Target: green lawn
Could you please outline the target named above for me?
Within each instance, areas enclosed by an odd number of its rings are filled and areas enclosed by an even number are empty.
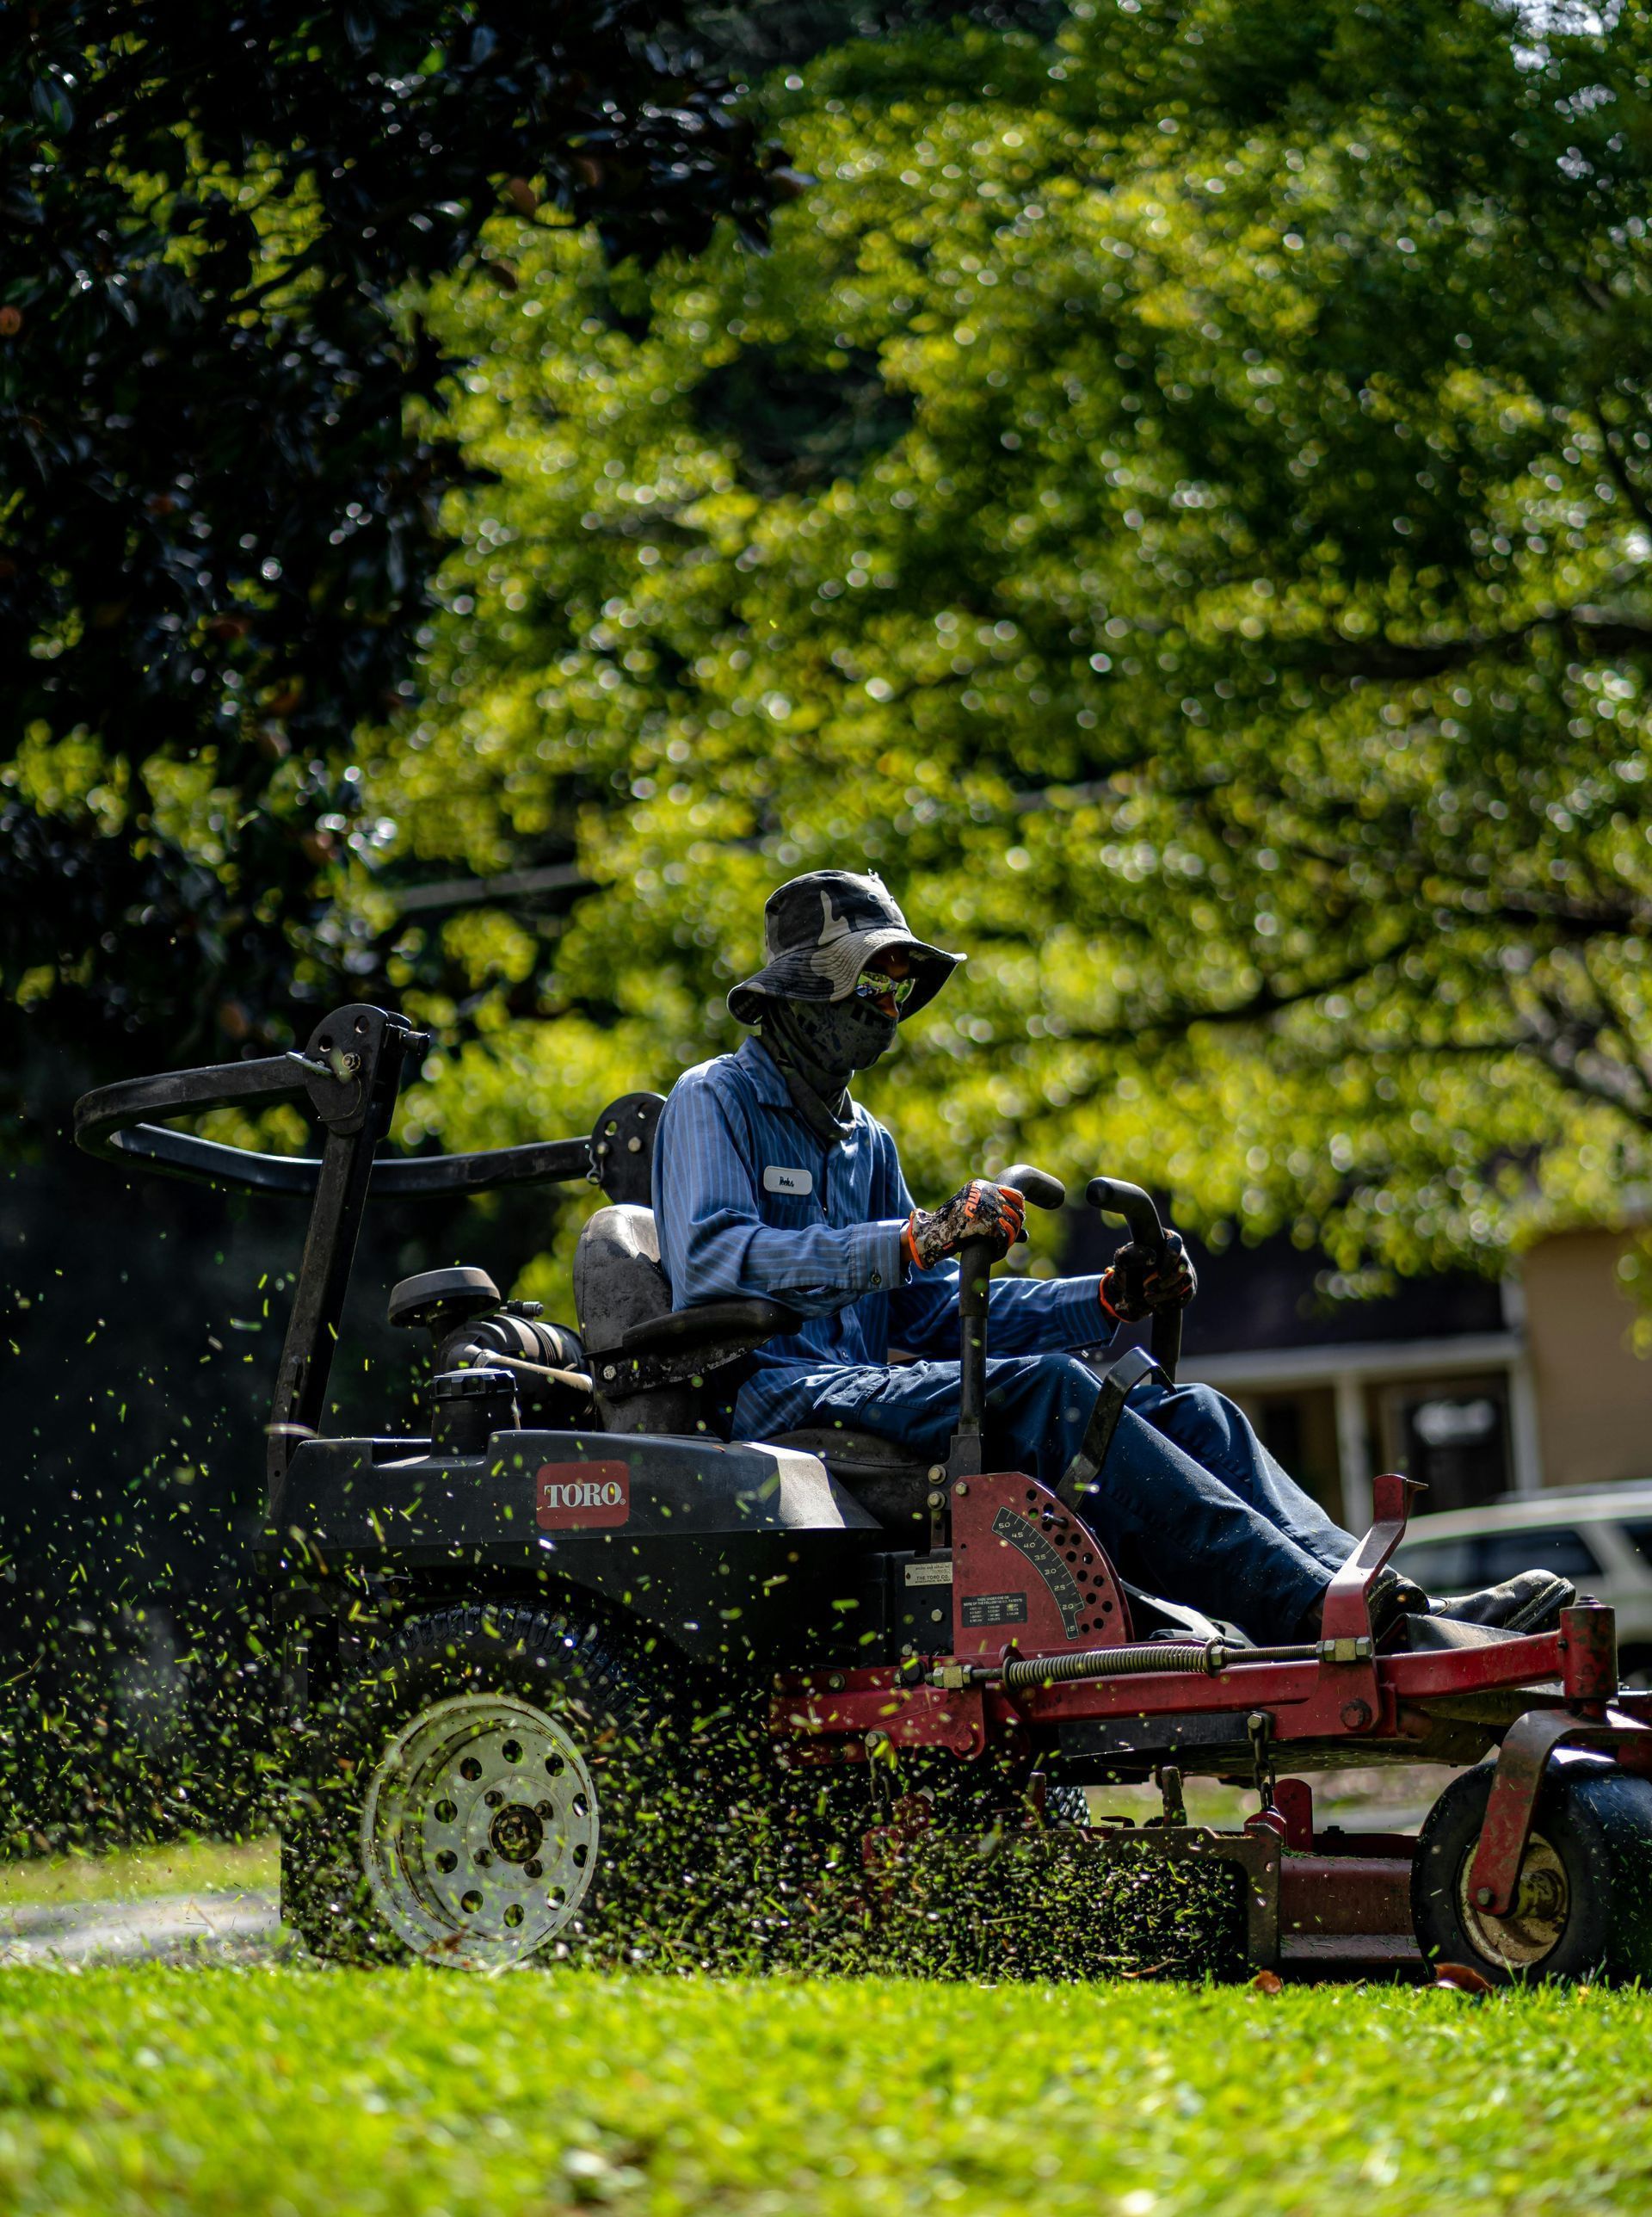
[[[168,1895],[235,1892],[251,1887],[274,1887],[278,1882],[279,1850],[274,1836],[244,1843],[191,1839],[112,1854],[62,1856],[0,1864],[0,1923],[6,1911]]]
[[[0,2208],[61,2217],[180,2212],[534,2217],[575,2208],[761,2217],[1069,2211],[1129,2217],[1208,2211],[1222,2217],[1644,2209],[1652,2201],[1649,2001],[1599,1992],[1470,2001],[1449,1992],[1168,1989],[1128,1984],[1061,1988],[603,1979],[567,1972],[475,1981],[446,1973],[148,1969],[0,1974]]]

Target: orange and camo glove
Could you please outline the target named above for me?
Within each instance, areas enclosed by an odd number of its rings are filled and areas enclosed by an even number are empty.
[[[936,1210],[914,1209],[903,1232],[903,1252],[907,1262],[923,1270],[956,1254],[966,1239],[983,1238],[994,1242],[995,1259],[1000,1259],[1022,1235],[1025,1215],[1024,1198],[1015,1189],[972,1179]]]
[[[1100,1305],[1114,1320],[1127,1323],[1140,1320],[1161,1310],[1181,1308],[1193,1300],[1197,1291],[1197,1277],[1178,1233],[1168,1232],[1163,1250],[1158,1255],[1132,1241],[1119,1249],[1099,1285]]]

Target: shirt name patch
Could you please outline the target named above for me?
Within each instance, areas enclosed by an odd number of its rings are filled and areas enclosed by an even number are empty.
[[[763,1189],[769,1193],[806,1196],[812,1193],[814,1183],[812,1173],[807,1169],[767,1165],[763,1170]]]

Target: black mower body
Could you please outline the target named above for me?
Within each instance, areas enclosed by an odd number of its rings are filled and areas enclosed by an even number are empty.
[[[478,1454],[435,1454],[423,1439],[316,1438],[294,1449],[284,1487],[280,1526],[265,1533],[261,1565],[271,1582],[293,1592],[351,1587],[362,1595],[445,1584],[523,1599],[582,1590],[639,1620],[690,1662],[746,1670],[796,1668],[810,1661],[885,1664],[904,1647],[943,1652],[952,1640],[950,1565],[888,1547],[888,1535],[815,1457],[780,1448],[700,1438],[525,1430],[496,1430]]]

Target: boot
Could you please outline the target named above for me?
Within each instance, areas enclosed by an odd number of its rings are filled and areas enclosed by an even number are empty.
[[[1577,1595],[1574,1584],[1556,1573],[1533,1568],[1487,1589],[1468,1594],[1433,1599],[1427,1612],[1433,1616],[1521,1633],[1532,1633],[1553,1628],[1561,1609],[1573,1603]]]
[[[1367,1605],[1373,1636],[1379,1641],[1403,1614],[1425,1615],[1431,1611],[1430,1598],[1415,1581],[1390,1565],[1385,1565],[1377,1575],[1367,1594]]]

